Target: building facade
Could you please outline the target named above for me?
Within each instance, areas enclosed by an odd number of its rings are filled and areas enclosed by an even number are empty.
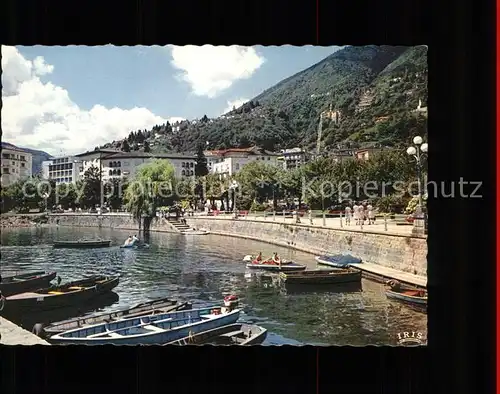
[[[250,148],[233,148],[222,150],[205,151],[205,156],[207,159],[207,166],[210,173],[217,174],[222,178],[232,177],[246,165],[252,162],[259,161],[266,164],[279,166],[280,164],[278,159],[279,155],[273,152],[263,150],[256,147]]]
[[[79,178],[81,163],[80,159],[74,156],[68,156],[64,157],[60,157],[45,161],[42,162],[42,175],[44,179],[54,180],[56,184],[67,183],[75,183]]]
[[[310,155],[304,150],[300,148],[296,147],[297,148],[286,149],[281,151],[281,155],[279,157],[280,162],[285,170],[292,170],[298,168],[307,163],[310,159]]]
[[[168,160],[174,168],[176,178],[178,178],[194,176],[194,172],[196,160],[196,156],[192,155],[170,154],[155,154],[143,152],[124,152],[116,150],[104,149],[100,150],[88,152],[77,155],[80,160],[79,176],[82,178],[87,170],[93,166],[102,169],[102,181],[108,181],[114,179],[129,179],[135,176],[138,168],[142,165],[151,162],[156,159]]]
[[[1,163],[2,167],[1,180],[1,185],[4,187],[8,186],[22,179],[28,178],[32,176],[32,154],[19,148],[16,148],[12,146],[7,147],[2,145],[2,150]]]

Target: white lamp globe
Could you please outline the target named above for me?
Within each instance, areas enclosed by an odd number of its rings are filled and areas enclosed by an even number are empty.
[[[428,145],[427,143],[423,143],[421,147],[422,152],[427,152],[428,150]]]
[[[417,145],[418,145],[422,144],[423,140],[422,137],[418,136],[416,136],[415,138],[414,136],[413,143]]]
[[[415,155],[416,153],[416,148],[414,147],[409,147],[406,151],[408,155]]]

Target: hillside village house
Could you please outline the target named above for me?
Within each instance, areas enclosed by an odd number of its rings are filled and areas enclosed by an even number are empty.
[[[7,147],[2,144],[2,148],[1,165],[2,165],[1,182],[2,187],[8,186],[16,182],[21,179],[32,177],[32,154],[21,149],[11,146]]]
[[[292,170],[300,167],[309,161],[310,157],[303,149],[297,147],[295,148],[281,150],[281,154],[277,159],[282,163],[284,170]]]
[[[223,178],[232,176],[242,169],[245,165],[255,161],[260,161],[272,165],[281,165],[278,159],[279,155],[276,153],[263,150],[256,147],[249,148],[233,148],[222,150],[205,151],[205,155],[207,159],[207,166],[210,173],[218,174]]]

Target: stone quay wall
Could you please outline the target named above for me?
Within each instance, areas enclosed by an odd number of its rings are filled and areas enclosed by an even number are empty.
[[[265,242],[292,248],[313,254],[336,253],[347,252],[362,259],[363,261],[422,276],[427,276],[427,239],[409,236],[378,233],[358,230],[336,229],[312,225],[280,223],[272,221],[266,222],[248,219],[237,219],[193,216],[186,218],[188,225],[200,229],[205,229],[214,234],[237,237]],[[62,226],[81,227],[95,227],[134,230],[138,230],[138,223],[128,214],[107,214],[102,216],[89,214],[56,214],[49,217],[49,223]],[[168,232],[177,232],[165,219],[152,220],[151,231]]]

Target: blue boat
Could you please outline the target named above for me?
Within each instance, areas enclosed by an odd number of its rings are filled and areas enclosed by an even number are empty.
[[[318,256],[315,258],[318,264],[338,268],[347,268],[351,264],[358,264],[362,262],[362,260],[349,254],[340,254],[336,255],[328,255]]]
[[[49,337],[49,342],[56,344],[102,345],[106,344],[123,345],[162,344],[181,339],[188,336],[234,323],[239,319],[240,312],[239,308],[228,313],[220,307],[214,308],[207,308],[173,312],[155,315],[124,319],[109,323],[102,323],[68,331]]]

